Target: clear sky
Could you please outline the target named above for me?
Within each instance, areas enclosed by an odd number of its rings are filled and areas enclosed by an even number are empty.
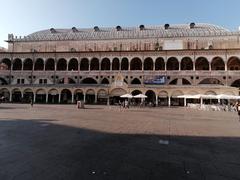
[[[85,27],[104,26],[111,26],[115,27],[116,25],[127,26],[137,26],[141,24],[148,25],[156,25],[168,23],[188,23],[192,22],[211,23],[225,27],[231,30],[237,30],[240,25],[240,0],[0,0],[0,46],[8,46],[4,42],[7,38],[8,34],[12,33],[18,36],[23,36],[39,30],[47,29],[52,27],[57,28]]]

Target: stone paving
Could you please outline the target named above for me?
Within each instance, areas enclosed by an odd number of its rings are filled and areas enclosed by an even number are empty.
[[[195,180],[235,180],[240,179],[240,124],[237,113],[227,112],[209,112],[180,108],[151,108],[121,110],[117,107],[97,106],[89,106],[85,109],[76,109],[74,105],[36,105],[32,108],[28,105],[0,104],[0,180],[89,180],[113,180],[165,180],[169,179],[176,180],[180,179]]]

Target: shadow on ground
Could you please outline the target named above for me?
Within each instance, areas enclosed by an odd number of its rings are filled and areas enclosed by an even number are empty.
[[[84,129],[81,129],[53,124],[52,120],[48,121],[36,120],[32,121],[24,120],[10,120],[8,121],[0,121],[0,179],[3,180],[64,180],[88,179],[93,180],[146,180],[161,179],[166,180],[170,179],[174,180],[189,179],[217,180],[226,179],[240,179],[240,138],[185,137],[150,135],[141,135],[111,134]]]

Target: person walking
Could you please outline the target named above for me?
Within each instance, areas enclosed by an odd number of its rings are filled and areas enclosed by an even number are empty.
[[[239,119],[239,123],[240,121],[240,101],[238,101],[236,105],[236,108],[238,113]]]

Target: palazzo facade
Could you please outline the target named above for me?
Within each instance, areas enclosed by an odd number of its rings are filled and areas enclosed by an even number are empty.
[[[8,50],[0,53],[0,96],[4,97],[6,102],[29,102],[31,98],[35,103],[74,103],[78,100],[82,100],[86,103],[93,104],[116,104],[119,100],[119,96],[128,93],[135,95],[142,93],[149,97],[145,100],[158,106],[163,105],[169,106],[174,105],[186,105],[187,101],[194,100],[178,99],[177,96],[187,94],[191,95],[198,94],[220,94],[239,95],[240,79],[240,32],[233,32],[221,27],[210,24],[192,23],[173,25],[167,24],[160,26],[143,26],[128,28],[118,26],[114,28],[103,28],[95,26],[91,29],[83,29],[74,27],[70,29],[50,29],[36,32],[25,37],[15,37],[10,33],[8,37]]]

